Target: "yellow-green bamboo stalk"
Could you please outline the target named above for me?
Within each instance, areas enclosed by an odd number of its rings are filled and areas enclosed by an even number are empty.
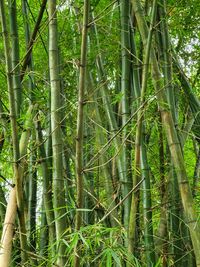
[[[56,1],[49,0],[48,3],[49,27],[49,64],[50,74],[51,96],[51,119],[52,141],[53,170],[53,201],[55,218],[57,249],[58,258],[56,263],[61,266],[65,266],[65,249],[66,247],[64,243],[61,239],[64,237],[65,232],[67,223],[66,216],[66,212],[65,205],[66,207],[65,196],[65,185],[64,181],[62,157],[63,149],[62,138],[60,109],[61,103],[60,87],[59,68],[58,51],[57,12]]]

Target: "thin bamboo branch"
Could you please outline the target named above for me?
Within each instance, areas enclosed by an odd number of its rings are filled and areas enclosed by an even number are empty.
[[[103,218],[101,218],[98,222],[98,224],[105,220],[112,212],[124,203],[125,200],[126,202],[126,200],[134,191],[138,190],[138,189],[143,181],[144,181],[144,178],[142,179],[133,187],[132,188],[128,193],[129,194],[125,195],[123,199],[116,205],[103,216]]]
[[[40,28],[40,26],[43,16],[44,12],[46,8],[47,0],[43,0],[43,2],[42,2],[38,16],[30,39],[29,42],[27,49],[27,52],[25,57],[23,63],[21,70],[21,81],[23,80],[26,70],[26,69],[29,64],[31,55],[35,40],[36,40],[37,34]]]

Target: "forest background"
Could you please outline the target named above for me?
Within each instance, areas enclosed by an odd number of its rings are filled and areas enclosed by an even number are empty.
[[[1,37],[0,42],[0,228],[1,239],[0,258],[0,267],[17,266],[107,266],[149,266],[183,266],[200,267],[200,230],[199,211],[200,199],[199,184],[200,162],[200,62],[199,58],[200,12],[200,4],[198,0],[159,1],[121,0],[109,1],[103,0],[65,1],[47,0],[39,1],[17,0],[0,0]]]

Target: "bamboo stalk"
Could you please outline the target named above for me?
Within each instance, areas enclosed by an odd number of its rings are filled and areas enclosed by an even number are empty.
[[[4,192],[1,183],[0,185],[0,217],[2,225],[3,225],[4,217],[5,219],[6,208],[7,202],[5,197],[5,193]],[[0,134],[0,153],[1,155],[4,144],[5,140],[4,131]],[[0,173],[0,179],[4,179],[4,178]],[[4,125],[3,119],[2,122]]]
[[[37,175],[36,170],[34,167],[34,163],[36,160],[35,149],[33,149],[33,144],[35,140],[35,131],[32,131],[31,139],[32,139],[30,150],[31,150],[30,156],[29,179],[27,179],[27,190],[26,194],[28,199],[28,217],[27,222],[28,240],[32,248],[32,252],[34,252],[35,254],[36,248],[36,216],[37,194]],[[32,55],[30,55],[30,59],[28,65],[28,69],[30,73],[28,79],[28,90],[30,101],[30,105],[34,103],[35,101],[35,84],[33,63],[33,59]],[[30,40],[30,31],[29,18],[27,8],[27,1],[23,0],[22,1],[22,9],[24,25],[25,33],[25,41],[27,49],[28,49],[28,45]],[[32,264],[37,265],[36,259],[34,259]]]
[[[79,75],[78,98],[77,124],[76,150],[76,170],[77,192],[77,205],[76,216],[75,227],[76,231],[79,231],[82,224],[82,213],[81,209],[83,208],[83,191],[84,187],[83,172],[83,141],[84,119],[84,110],[83,112],[84,102],[85,87],[86,77],[87,51],[87,46],[89,13],[90,1],[88,0],[84,0],[83,18],[82,35],[81,50],[80,71]],[[79,244],[75,247],[75,251],[74,266],[76,267],[80,266],[80,254],[78,246]]]
[[[130,114],[130,106],[129,104],[131,87],[130,84],[130,36],[129,25],[130,5],[130,1],[124,0],[120,0],[120,9],[121,31],[121,92],[122,94],[121,107],[122,127],[126,124]],[[130,143],[127,141],[128,127],[125,127],[122,134],[122,140],[123,146],[121,152],[122,170],[124,179],[122,183],[122,188],[121,188],[123,198],[129,192],[132,187],[131,164],[130,155],[131,157],[131,150]],[[128,225],[129,217],[131,202],[131,197],[124,203],[123,220],[124,228],[128,229]]]
[[[44,259],[48,259],[48,244],[50,244],[49,239],[49,233],[47,223],[46,214],[44,204],[44,197],[42,201],[41,215],[40,232],[40,239],[38,243],[39,243],[39,254],[40,256],[46,258]],[[38,263],[42,264],[43,260],[41,259],[42,260]]]
[[[54,244],[56,240],[55,221],[53,209],[52,196],[52,188],[51,182],[52,178],[51,176],[50,167],[48,163],[43,140],[41,124],[38,116],[36,122],[35,120],[36,135],[38,143],[39,156],[41,157],[41,165],[43,180],[43,200],[45,211],[49,235],[49,243],[52,247],[51,251],[51,255],[52,257],[55,253],[55,249],[53,245],[51,244]]]
[[[166,89],[167,96],[174,122],[177,124],[177,116],[175,106],[175,101],[174,88],[172,82],[172,72],[171,55],[171,51],[169,43],[169,37],[166,13],[165,8],[165,1],[162,1],[158,7],[159,25],[160,27],[158,32],[157,30],[157,35],[159,35],[158,42],[158,48],[160,52],[160,64],[164,74],[164,85]],[[172,241],[170,244],[169,249],[173,255],[172,260],[177,263],[177,267],[181,266],[182,262],[180,254],[182,250],[181,246],[180,229],[181,217],[180,208],[181,206],[180,195],[181,194],[177,193],[178,187],[177,179],[174,170],[170,155],[169,154],[168,161],[169,166],[168,181],[169,185],[168,192],[169,190],[168,196],[170,203],[168,211],[169,217],[169,231],[171,231],[172,238],[171,236]],[[163,229],[166,224],[163,220],[166,215],[164,212],[164,206],[161,209],[161,217],[160,226],[162,231],[161,234],[167,233]],[[164,244],[161,243],[168,238],[167,237],[159,235],[161,247],[165,248]],[[165,255],[163,258],[164,263],[170,260],[169,255],[166,259]],[[167,194],[168,193],[164,194],[166,199]]]
[[[12,67],[13,75],[13,87],[15,98],[16,113],[19,117],[21,107],[22,97],[22,91],[20,77],[20,70],[19,63],[20,59],[19,52],[19,43],[18,30],[17,15],[16,4],[16,0],[9,0],[9,6],[10,26],[11,46]]]
[[[66,218],[65,185],[63,171],[63,159],[62,155],[63,151],[62,135],[61,126],[61,120],[60,107],[61,101],[60,88],[59,65],[58,55],[57,20],[57,16],[56,1],[49,0],[48,3],[49,27],[49,65],[50,73],[51,95],[51,121],[52,139],[53,173],[53,202],[55,218],[57,248],[58,259],[56,264],[64,266],[66,260],[65,251],[66,247],[62,239],[65,233],[67,222]]]
[[[167,205],[166,205],[168,197],[168,192],[167,188],[168,182],[165,176],[166,169],[165,166],[164,146],[163,129],[161,123],[161,118],[159,115],[159,124],[158,128],[159,132],[159,158],[160,164],[159,168],[160,176],[160,188],[161,202],[160,215],[160,219],[157,230],[155,242],[156,248],[158,252],[158,255],[160,255],[162,260],[163,267],[167,267],[168,261],[168,254],[167,256],[168,248],[168,242],[167,244],[168,238],[168,220]]]
[[[27,262],[27,256],[26,252],[28,248],[26,237],[26,230],[24,212],[23,195],[22,178],[19,171],[20,163],[20,153],[18,137],[17,121],[15,105],[15,98],[13,89],[12,74],[12,65],[10,55],[10,43],[7,28],[6,21],[5,4],[3,0],[0,0],[0,12],[2,28],[3,36],[4,47],[6,63],[7,81],[8,91],[9,97],[10,113],[11,127],[12,131],[13,153],[13,159],[14,177],[16,185],[16,191],[18,211],[20,226],[20,238],[22,253],[23,262]]]
[[[16,194],[16,189],[14,186],[11,190],[8,203],[4,222],[3,227],[2,235],[1,239],[0,250],[0,266],[3,267],[9,267],[10,265],[11,256],[12,246],[13,235],[14,231],[15,223],[17,209]]]
[[[144,119],[145,105],[144,105],[146,94],[147,85],[150,54],[152,43],[152,37],[154,24],[156,15],[157,5],[157,1],[154,0],[153,5],[150,26],[151,27],[149,31],[148,38],[146,42],[145,51],[143,72],[142,79],[142,84],[139,103],[142,108],[138,110],[137,124],[135,146],[135,161],[134,166],[133,187],[140,181],[140,165],[141,167],[142,175],[144,178],[143,186],[144,190],[143,195],[144,220],[145,234],[145,244],[147,261],[149,266],[153,266],[155,263],[155,255],[154,250],[153,231],[152,224],[151,205],[150,180],[149,173],[144,132],[145,132]],[[129,252],[133,254],[137,241],[135,235],[137,230],[136,229],[137,214],[136,214],[139,201],[139,191],[133,193],[132,198],[130,215],[129,224],[128,247]]]

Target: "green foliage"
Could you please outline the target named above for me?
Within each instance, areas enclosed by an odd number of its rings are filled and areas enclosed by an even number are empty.
[[[73,251],[78,242],[81,242],[80,248],[82,256],[81,259],[81,267],[85,264],[89,266],[108,267],[113,266],[122,267],[124,262],[130,262],[132,267],[140,267],[142,266],[139,262],[133,255],[129,255],[126,250],[123,244],[123,237],[125,233],[123,229],[119,228],[109,228],[102,225],[95,225],[82,227],[79,232],[74,233],[66,235],[65,239],[60,240],[66,245],[66,254],[68,259],[65,265],[66,267],[73,266],[74,262]],[[40,266],[52,264],[51,262],[45,261],[45,263],[41,263]]]
[[[75,172],[76,166],[77,116],[80,63],[83,1],[65,1],[59,0],[57,4],[58,44],[59,49],[58,78],[61,87],[59,113],[61,119],[62,137],[56,146],[62,144],[61,161],[63,165],[63,178],[63,188],[57,189],[62,195],[65,202],[64,206],[66,219],[65,231],[62,237],[51,242],[49,235],[49,228],[63,216],[59,216],[48,225],[46,218],[47,211],[42,203],[44,194],[49,193],[51,202],[55,193],[55,189],[52,183],[52,173],[56,168],[52,166],[51,119],[51,101],[49,74],[49,55],[48,10],[45,11],[36,39],[33,45],[32,60],[33,70],[28,66],[21,87],[23,97],[20,114],[16,119],[18,132],[15,137],[18,141],[28,128],[32,134],[28,141],[28,149],[23,158],[17,161],[23,173],[22,182],[25,199],[25,217],[28,225],[30,213],[36,210],[36,218],[32,218],[37,226],[33,234],[28,230],[27,236],[34,234],[36,244],[30,242],[30,266],[53,266],[58,259],[57,250],[60,244],[64,244],[67,261],[65,266],[74,266],[74,249],[78,244],[81,262],[79,266],[90,267],[121,267],[125,266],[147,267],[145,235],[144,227],[145,223],[143,203],[143,189],[141,185],[138,208],[137,243],[134,253],[127,252],[127,234],[123,224],[124,208],[129,201],[122,202],[102,224],[98,224],[99,220],[122,200],[125,186],[133,181],[122,181],[121,175],[128,165],[128,172],[133,178],[136,145],[135,134],[137,127],[137,113],[112,141],[113,136],[122,126],[122,101],[125,96],[121,89],[122,75],[122,60],[121,53],[124,48],[121,45],[120,1],[91,0],[91,9],[88,28],[88,42],[86,86],[83,104],[84,119],[83,166],[85,208],[80,210],[84,213],[83,227],[75,232],[75,215],[77,204],[77,182]],[[175,257],[176,246],[180,248],[179,260],[192,257],[192,246],[185,243],[186,237],[174,232],[174,216],[178,221],[178,230],[183,226],[184,218],[179,194],[173,195],[173,183],[176,179],[171,161],[170,148],[173,144],[168,145],[166,136],[163,129],[164,122],[160,119],[160,105],[170,112],[170,105],[161,101],[158,106],[158,94],[167,88],[163,86],[164,70],[163,52],[171,56],[171,51],[163,51],[161,23],[158,16],[154,31],[154,40],[152,46],[155,50],[161,75],[161,85],[157,93],[151,74],[151,63],[148,71],[147,91],[145,97],[143,120],[145,127],[144,137],[147,154],[151,188],[151,207],[153,218],[149,225],[153,227],[155,242],[162,219],[161,214],[165,207],[166,228],[161,240],[167,243],[166,250],[161,246],[155,248],[156,256],[155,267],[162,266],[165,257],[168,265],[178,266]],[[179,1],[166,1],[167,15],[166,22],[168,26],[172,46],[191,85],[191,90],[199,99],[200,95],[199,32],[199,0]],[[0,48],[0,137],[5,138],[0,155],[0,184],[7,201],[10,189],[8,183],[14,183],[13,152],[12,127],[10,117],[10,103],[7,84],[3,42],[1,38]],[[189,105],[190,100],[185,94],[177,70],[172,68],[172,86],[175,97],[177,117],[175,129],[181,139],[182,134],[187,134],[187,140],[182,151],[191,189],[194,183],[194,173],[199,147],[190,128],[184,128],[190,122],[186,113],[190,112]],[[136,54],[132,47],[127,51],[130,56],[130,79],[128,89],[128,112],[127,119],[139,108],[135,90],[133,72],[138,71],[140,85],[142,81],[145,49],[132,7],[129,16],[129,38],[132,46],[134,38]],[[17,19],[20,53],[20,70],[27,52],[27,45],[25,39],[25,23],[27,21],[32,34],[42,1],[26,1],[28,10],[28,19],[22,13],[22,1],[17,0]],[[19,240],[19,223],[16,219],[16,230],[13,241],[12,267],[21,266],[21,246]],[[32,122],[40,120],[43,135],[44,157],[39,157],[39,145],[35,137],[37,130]],[[31,102],[31,94],[36,104],[38,116],[34,116],[26,128],[25,121],[31,117],[26,114]],[[146,10],[145,18],[149,24],[152,1],[140,1]],[[42,167],[43,162],[47,164],[49,188],[45,188]],[[117,128],[111,131],[108,110],[113,112]],[[198,189],[194,203],[199,217],[200,194]],[[31,211],[29,207],[32,193],[38,194]],[[37,185],[37,192],[33,192],[31,178],[35,171],[34,181]],[[10,20],[7,15],[8,35],[10,39]],[[123,151],[130,153],[128,158],[123,158]],[[51,212],[56,213],[60,208],[52,207]],[[34,84],[34,89],[30,89],[30,78]],[[31,265],[35,257],[38,263]],[[121,161],[123,171],[118,167]],[[9,9],[6,2],[6,15]],[[97,63],[100,57],[102,66]],[[116,218],[112,227],[114,213]],[[0,216],[1,226],[4,219]],[[41,214],[45,215],[42,222]],[[44,234],[45,240],[40,241]],[[197,178],[199,180],[199,166]],[[101,93],[105,90],[105,96]]]

